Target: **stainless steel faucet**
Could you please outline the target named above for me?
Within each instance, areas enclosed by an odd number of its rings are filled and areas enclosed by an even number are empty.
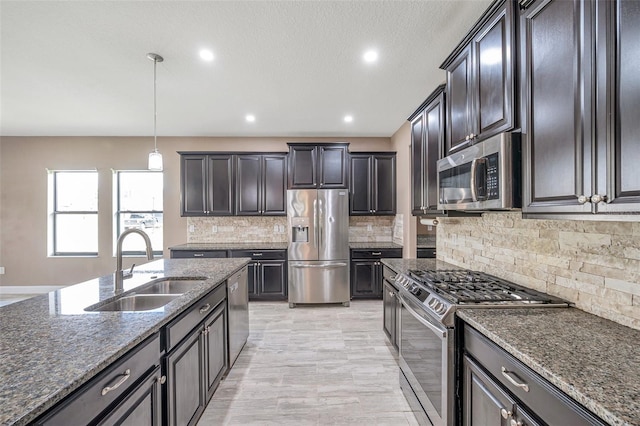
[[[121,233],[117,241],[116,262],[116,270],[114,274],[115,284],[115,292],[118,293],[123,291],[123,280],[130,277],[132,273],[127,273],[126,277],[122,268],[122,247],[123,241],[127,235],[134,233],[141,235],[145,241],[146,247],[146,252],[148,260],[153,260],[153,254],[151,242],[148,235],[140,229],[131,228]]]

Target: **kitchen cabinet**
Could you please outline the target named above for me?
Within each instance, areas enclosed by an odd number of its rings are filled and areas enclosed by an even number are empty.
[[[181,216],[226,216],[234,214],[234,178],[233,155],[229,154],[185,153],[181,153]]]
[[[502,132],[511,130],[515,124],[514,92],[515,88],[515,35],[514,0],[493,3],[468,34],[441,66],[447,73],[447,102],[446,111],[447,133],[445,155]]]
[[[166,409],[166,418],[169,425],[192,425],[196,424],[206,405],[227,369],[226,302],[225,303],[226,286],[220,286],[168,325],[165,338],[168,354],[163,360],[167,378],[166,389],[167,400]]]
[[[464,355],[462,363],[462,425],[467,426],[478,424],[505,425],[527,425],[531,426],[544,425],[604,425],[605,423],[539,375],[468,325],[464,323]]]
[[[396,152],[390,152],[386,153],[379,152],[375,153],[350,153],[350,215],[395,215],[396,211]]]
[[[304,143],[289,143],[288,168],[288,189],[321,189],[348,188],[348,144],[343,143],[310,144]]]
[[[386,248],[384,249],[371,249],[367,250],[357,249],[352,249],[350,254],[351,274],[350,280],[351,284],[351,299],[366,298],[372,298],[381,299],[383,296],[383,266],[379,259],[386,258],[402,258],[402,248]]]
[[[236,215],[286,215],[285,205],[287,178],[287,158],[285,153],[275,153],[271,154],[236,154]]]
[[[443,157],[445,142],[445,85],[440,85],[408,119],[411,123],[411,153],[412,215],[422,215],[431,213],[442,214],[442,211],[437,211],[438,198],[437,177],[437,161]]]
[[[398,290],[395,286],[395,279],[396,273],[386,266],[383,266],[383,330],[391,343],[397,351],[399,347],[399,317],[400,303],[398,297]]]
[[[618,218],[625,220],[627,213],[640,213],[640,176],[637,172],[636,159],[640,157],[640,147],[637,136],[640,124],[634,111],[640,96],[640,80],[638,73],[640,46],[636,41],[640,35],[640,9],[636,1],[618,0],[611,2],[539,0],[523,2],[521,6],[521,64],[523,82],[523,102],[524,200],[523,213],[529,218],[561,215],[566,218],[598,218],[594,214],[619,214]]]
[[[47,413],[33,423],[46,426],[78,424],[111,424],[160,425],[162,420],[162,404],[160,396],[160,388],[165,379],[160,373],[160,360],[161,354],[160,337],[158,332],[133,349],[79,389],[66,398]]]
[[[227,250],[170,250],[170,257],[173,258],[227,258]]]
[[[287,269],[287,254],[286,250],[230,250],[230,257],[248,257],[252,259],[248,266],[248,286],[249,300],[287,300],[287,286],[288,282],[287,278],[288,274]]]

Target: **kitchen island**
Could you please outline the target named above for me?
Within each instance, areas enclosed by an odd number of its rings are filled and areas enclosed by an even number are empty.
[[[250,259],[235,258],[210,261],[183,259],[158,260],[137,267],[131,278],[124,281],[124,292],[129,291],[155,277],[181,277],[201,280],[189,290],[160,309],[136,312],[86,312],[85,308],[115,297],[113,275],[110,275],[78,284],[0,308],[0,408],[0,425],[27,424],[77,389],[137,345],[156,333],[198,300],[213,290],[225,284],[225,280],[244,267]]]

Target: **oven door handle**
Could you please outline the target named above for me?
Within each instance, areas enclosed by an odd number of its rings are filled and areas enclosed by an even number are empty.
[[[410,307],[407,301],[403,298],[401,294],[397,294],[402,304],[412,316],[422,324],[429,328],[433,332],[437,335],[443,340],[446,339],[447,332],[442,330],[423,318],[417,311]]]

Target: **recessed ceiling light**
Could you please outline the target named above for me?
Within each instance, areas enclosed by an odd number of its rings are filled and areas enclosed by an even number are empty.
[[[214,57],[213,53],[209,50],[205,49],[201,49],[203,50],[200,50],[199,54],[202,60],[210,62],[211,61],[213,61]]]
[[[349,115],[346,115],[344,118],[344,122],[349,123],[351,123],[353,120],[353,116]]]
[[[366,52],[365,52],[363,56],[364,61],[368,63],[373,63],[377,61],[378,57],[378,53],[374,50],[370,50]]]
[[[245,118],[247,122],[255,122],[256,119],[254,115],[250,114],[247,114]]]

